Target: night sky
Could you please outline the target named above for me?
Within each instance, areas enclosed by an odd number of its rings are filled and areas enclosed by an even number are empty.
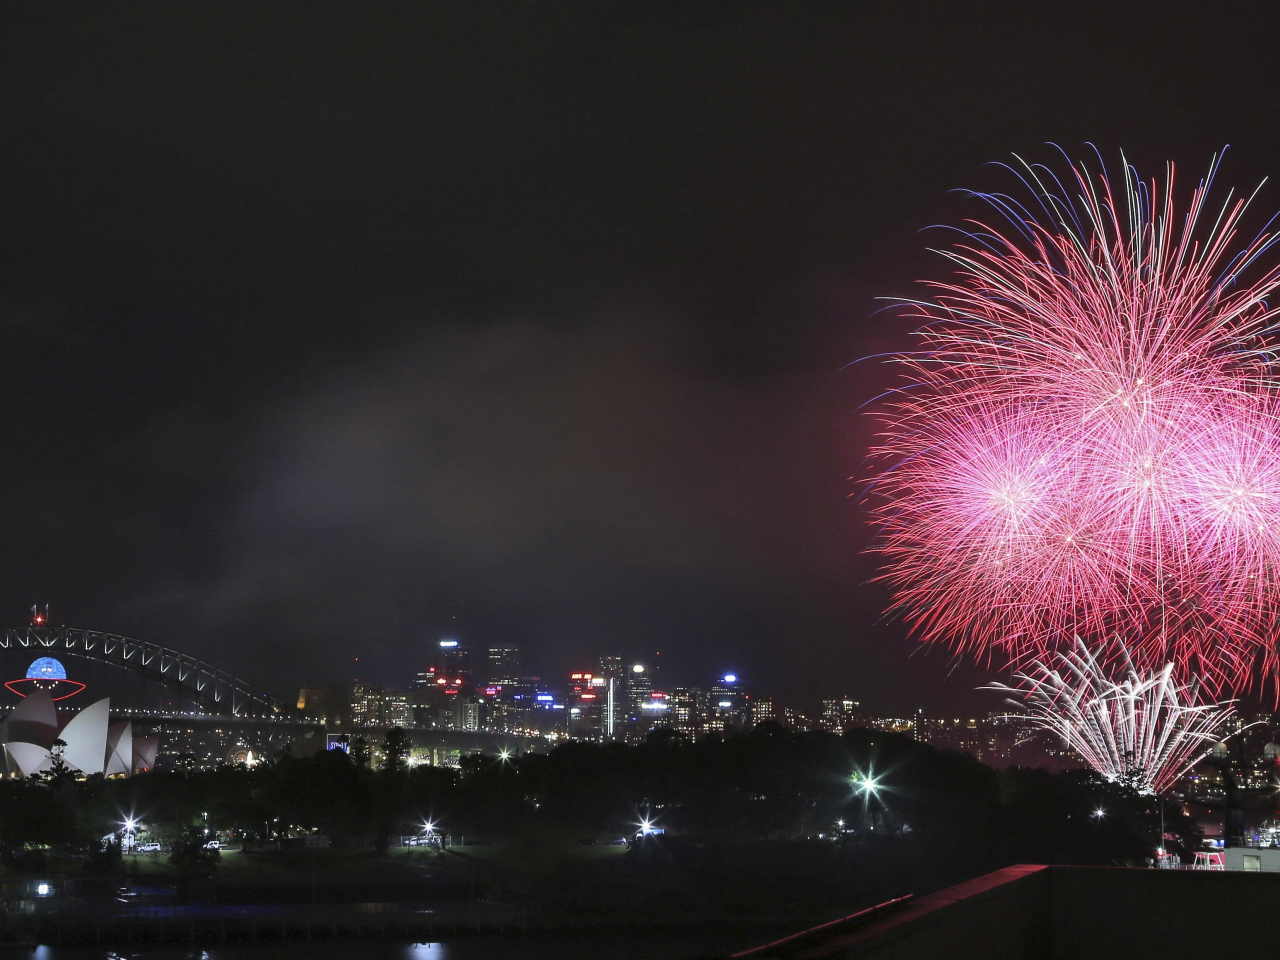
[[[913,280],[946,275],[922,229],[975,211],[953,188],[1009,186],[990,160],[1051,157],[1049,139],[1080,155],[1091,141],[1113,162],[1121,149],[1151,176],[1172,158],[1188,184],[1230,143],[1221,182],[1248,187],[1280,170],[1280,24],[1229,4],[646,3],[9,5],[0,35],[0,374],[4,403],[0,619],[19,624],[32,603],[51,603],[56,621],[139,636],[201,656],[286,698],[302,685],[366,678],[404,686],[440,636],[524,642],[528,670],[551,679],[606,652],[655,659],[664,687],[726,671],[803,707],[846,692],[883,711],[991,706],[981,672],[914,646],[882,612],[857,495],[870,424],[855,411],[887,381],[884,369],[850,360],[909,344],[908,329],[874,298],[914,294]],[[1261,205],[1280,208],[1280,186]]]

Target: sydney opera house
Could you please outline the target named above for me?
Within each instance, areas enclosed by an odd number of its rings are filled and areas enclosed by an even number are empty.
[[[81,775],[127,776],[156,768],[177,771],[215,769],[220,765],[273,754],[288,748],[308,754],[324,743],[324,725],[216,665],[161,644],[100,631],[50,624],[46,612],[34,611],[30,625],[0,629],[0,776],[25,777],[50,769],[72,768]]]
[[[110,699],[105,697],[75,713],[59,710],[57,702],[78,693],[85,685],[67,679],[61,664],[47,656],[33,662],[24,679],[6,682],[7,689],[23,698],[0,726],[0,744],[3,748],[6,775],[26,777],[55,769],[60,763],[71,772],[85,775],[128,776],[151,769],[155,762],[158,740],[154,737],[133,737],[131,722],[109,723]]]

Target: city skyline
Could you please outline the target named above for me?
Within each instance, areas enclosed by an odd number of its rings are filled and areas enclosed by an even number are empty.
[[[558,683],[568,679],[576,672],[597,671],[603,658],[612,656],[627,664],[644,663],[656,685],[666,684],[662,689],[674,689],[675,685],[690,686],[702,681],[708,686],[728,675],[758,682],[755,678],[735,667],[717,668],[700,671],[676,670],[663,664],[660,650],[653,650],[647,655],[643,653],[626,655],[603,646],[594,656],[589,655],[578,665],[552,665],[548,670],[529,663],[517,679],[539,679],[549,683]],[[409,689],[420,671],[409,665],[399,665],[387,662],[375,664],[366,657],[352,657],[352,676],[346,679],[348,683],[367,682],[389,689]],[[440,640],[457,640],[459,644],[470,646],[461,636],[452,634],[433,641],[424,641],[420,661],[421,665],[430,665],[437,656]],[[500,641],[469,648],[473,657],[488,663],[487,653],[495,647],[524,649],[521,643]],[[822,699],[833,699],[847,695],[849,691],[843,688],[836,692],[814,690],[804,702],[806,706],[816,706]],[[480,673],[472,668],[471,675],[480,680]],[[324,685],[312,682],[300,684],[306,686]],[[913,708],[904,708],[898,712],[910,713]],[[483,679],[494,680],[493,676],[485,675]],[[833,685],[829,679],[825,685]]]

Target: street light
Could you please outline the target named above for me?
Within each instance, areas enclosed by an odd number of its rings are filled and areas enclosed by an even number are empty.
[[[865,773],[858,769],[849,777],[855,793],[861,796],[862,802],[861,820],[863,828],[874,829],[874,822],[871,803],[873,799],[883,806],[879,793],[884,789],[881,778],[876,776],[872,770],[868,769]]]
[[[861,793],[866,798],[878,795],[881,785],[880,779],[871,774],[863,774],[859,772],[852,775],[850,779],[854,787],[855,791]]]
[[[659,835],[663,833],[662,828],[658,827],[652,819],[647,816],[641,818],[638,824],[639,829],[638,836],[643,837],[647,837]]]

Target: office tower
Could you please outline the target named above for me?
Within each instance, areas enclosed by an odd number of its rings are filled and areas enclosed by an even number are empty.
[[[408,696],[404,691],[386,690],[382,692],[379,715],[382,724],[387,726],[408,728],[413,726],[413,710]]]
[[[480,699],[475,697],[456,695],[446,698],[439,710],[439,728],[464,731],[477,731],[480,726]]]
[[[674,689],[672,699],[671,722],[678,729],[696,738],[705,732],[705,727],[708,710],[708,696],[705,690],[695,687],[679,686]]]
[[[616,735],[618,725],[617,718],[617,710],[619,698],[617,689],[618,679],[609,676],[606,680],[606,688],[602,726],[602,733],[605,740],[613,739]]]
[[[604,682],[602,690],[603,704],[602,728],[605,739],[613,739],[621,736],[629,714],[628,684],[622,657],[615,655],[605,655],[600,658],[598,677],[603,678]]]
[[[649,667],[640,663],[633,663],[626,669],[627,685],[627,695],[629,714],[629,719],[640,720],[643,714],[644,705],[649,701],[652,690],[652,679]]]
[[[751,719],[753,724],[758,724],[768,721],[783,722],[785,708],[771,697],[765,696],[753,700],[751,706]]]
[[[711,686],[709,700],[710,727],[723,731],[745,728],[749,723],[748,701],[740,687],[737,676],[733,674],[726,674]]]
[[[379,713],[382,690],[379,686],[367,683],[357,683],[352,688],[350,712],[353,723],[358,726],[376,724],[380,721]]]
[[[520,643],[490,643],[487,649],[488,685],[505,686],[517,684],[522,674],[522,649]]]
[[[438,641],[434,665],[437,675],[445,678],[450,684],[468,683],[471,677],[468,650],[462,642],[454,638],[448,638]]]

